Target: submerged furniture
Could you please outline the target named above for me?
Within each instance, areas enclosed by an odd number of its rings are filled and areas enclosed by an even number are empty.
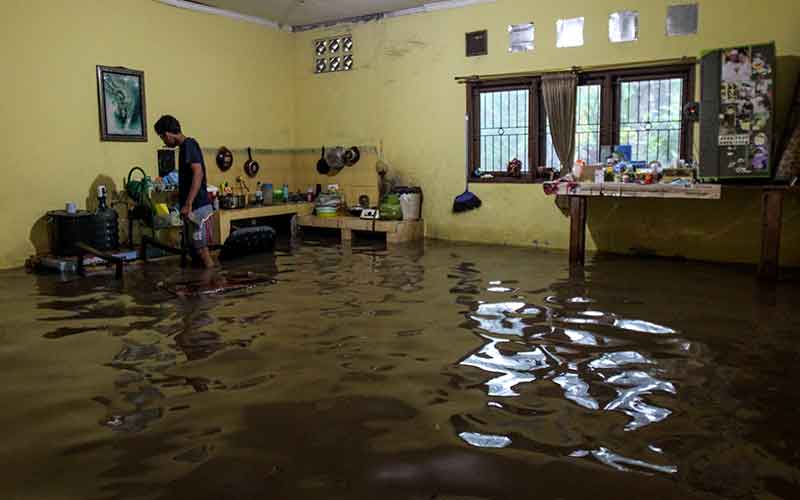
[[[115,278],[121,280],[123,276],[123,265],[126,261],[122,258],[114,255],[110,253],[101,251],[79,241],[75,246],[77,253],[77,266],[76,271],[80,276],[86,276],[84,259],[87,254],[95,256],[105,261],[109,265],[115,265]]]
[[[217,222],[212,222],[216,227],[216,241],[224,242],[230,234],[232,223],[237,220],[250,219],[282,215],[296,215],[300,216],[313,214],[314,203],[300,202],[298,203],[289,203],[273,205],[259,206],[237,209],[223,209],[217,211],[212,219]]]
[[[688,187],[657,185],[618,184],[614,183],[596,184],[586,183],[574,184],[560,183],[557,194],[569,197],[570,227],[570,240],[569,259],[570,269],[575,270],[583,267],[585,259],[585,246],[587,211],[587,198],[601,196],[627,198],[649,198],[720,199],[722,195],[722,186],[715,184],[701,184]],[[758,278],[772,281],[777,280],[779,272],[779,255],[782,223],[783,201],[785,193],[800,192],[800,187],[782,186],[733,186],[724,189],[738,189],[761,190],[761,253],[758,271]]]
[[[341,241],[350,241],[353,237],[353,231],[380,233],[385,233],[387,243],[393,244],[422,239],[424,238],[424,220],[407,221],[399,220],[400,221],[367,220],[356,217],[345,216],[333,217],[320,217],[307,215],[298,217],[298,225],[302,227],[311,227],[337,229],[341,231]]]
[[[268,253],[273,251],[275,243],[276,231],[270,226],[262,225],[260,226],[250,227],[234,230],[226,239],[221,249],[219,256],[220,261],[225,261],[244,256],[261,253]]]

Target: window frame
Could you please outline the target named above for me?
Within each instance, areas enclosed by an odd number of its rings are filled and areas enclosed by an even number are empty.
[[[541,91],[541,75],[531,75],[487,80],[474,79],[466,82],[467,105],[466,110],[469,118],[468,153],[470,182],[485,183],[532,183],[544,181],[538,176],[537,167],[546,164],[546,114]],[[473,178],[473,172],[480,154],[480,93],[485,92],[528,89],[528,171],[519,178],[509,176],[502,172],[490,172],[494,177],[490,179]],[[681,101],[681,125],[679,153],[681,158],[692,158],[694,127],[683,115],[683,105],[694,100],[696,63],[692,59],[685,63],[625,68],[597,71],[578,72],[578,85],[600,84],[600,146],[619,144],[620,122],[621,82],[643,81],[660,79],[681,78],[683,82]]]
[[[533,133],[538,127],[538,112],[539,104],[536,99],[539,94],[538,78],[513,79],[493,80],[489,82],[467,82],[467,112],[469,119],[469,138],[468,153],[470,182],[495,182],[518,183],[532,182],[536,175],[535,167],[538,153],[535,149],[536,138]],[[528,90],[528,156],[525,160],[528,171],[520,177],[511,177],[503,171],[487,171],[495,177],[491,179],[476,179],[472,177],[476,163],[480,156],[480,119],[481,114],[480,99],[480,94],[501,91],[511,91],[514,90]]]

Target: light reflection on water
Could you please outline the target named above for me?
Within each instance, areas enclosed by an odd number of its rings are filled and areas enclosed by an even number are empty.
[[[673,411],[650,401],[654,394],[677,396],[676,384],[658,377],[665,372],[658,362],[634,350],[607,350],[609,346],[631,344],[623,338],[627,332],[644,335],[675,336],[683,345],[675,329],[643,320],[620,318],[616,314],[593,309],[575,310],[575,307],[588,306],[596,301],[587,296],[565,297],[547,296],[543,305],[529,304],[516,297],[508,301],[490,302],[477,301],[468,315],[474,334],[484,342],[480,348],[460,361],[461,366],[476,368],[489,374],[491,378],[484,383],[488,397],[515,398],[524,392],[529,399],[536,389],[526,390],[524,385],[553,383],[561,389],[565,399],[591,412],[621,412],[630,418],[623,431],[635,431],[666,420]],[[576,450],[566,454],[574,457],[589,456],[618,470],[626,470],[630,467],[671,474],[679,470],[673,465],[655,465],[638,459],[619,456],[606,447],[588,451]],[[484,284],[487,292],[516,291],[497,280]],[[464,439],[475,447],[487,446],[481,439]],[[617,395],[611,398],[606,388],[612,388]],[[576,330],[565,325],[579,325],[585,330]],[[512,444],[511,438],[507,437],[504,447]],[[593,328],[602,329],[602,333],[589,331]],[[470,433],[462,432],[462,438]]]
[[[753,295],[733,297],[729,291],[743,288],[740,275],[701,267],[676,272],[671,264],[640,264],[636,260],[594,265],[591,277],[577,280],[564,273],[562,255],[544,255],[520,249],[431,243],[420,249],[308,244],[242,265],[268,277],[263,286],[230,295],[178,299],[156,291],[154,284],[183,273],[174,268],[149,267],[128,274],[123,285],[104,278],[71,281],[12,274],[0,296],[8,322],[0,346],[4,368],[15,382],[0,388],[2,400],[14,402],[1,414],[7,435],[0,458],[25,456],[18,476],[49,478],[25,483],[27,498],[103,498],[211,499],[228,498],[529,498],[531,485],[553,480],[536,496],[556,498],[614,498],[641,485],[632,498],[690,498],[671,489],[677,486],[730,498],[786,490],[800,481],[792,453],[800,447],[791,402],[800,396],[789,374],[796,363],[794,302],[764,309]],[[725,294],[706,284],[728,280]],[[737,333],[743,323],[760,335]],[[667,308],[657,302],[664,296],[674,297]]]

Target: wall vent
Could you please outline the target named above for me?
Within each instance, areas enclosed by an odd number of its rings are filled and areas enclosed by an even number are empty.
[[[483,30],[467,33],[466,34],[466,56],[468,57],[486,55],[488,54],[488,30]]]

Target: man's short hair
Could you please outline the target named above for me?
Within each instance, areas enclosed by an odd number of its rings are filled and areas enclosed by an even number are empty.
[[[174,116],[170,115],[164,115],[159,118],[154,127],[157,134],[161,135],[167,132],[177,134],[181,133],[181,126],[178,120]]]

